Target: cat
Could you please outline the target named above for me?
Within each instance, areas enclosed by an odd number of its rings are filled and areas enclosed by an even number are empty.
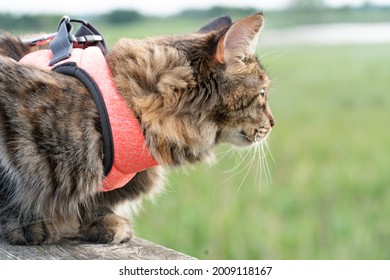
[[[158,165],[137,173],[131,181],[121,188],[107,192],[100,191],[104,177],[102,162],[102,136],[97,110],[89,92],[77,79],[57,73],[16,63],[22,56],[34,50],[18,38],[5,33],[0,36],[0,217],[1,233],[9,243],[21,245],[50,244],[67,237],[77,237],[93,243],[120,243],[129,241],[134,234],[128,218],[117,215],[117,209],[123,206],[136,208],[144,197],[151,197],[163,189],[165,168],[213,160],[214,156],[213,149],[217,144],[226,143],[245,147],[258,144],[266,139],[275,123],[268,102],[270,79],[255,54],[259,34],[263,26],[264,18],[260,12],[232,22],[229,17],[221,17],[211,21],[196,32],[177,36],[166,36],[144,39],[120,39],[105,56],[118,90],[139,121],[148,149]]]

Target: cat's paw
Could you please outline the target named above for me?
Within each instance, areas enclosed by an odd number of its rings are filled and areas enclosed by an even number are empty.
[[[9,243],[15,245],[36,245],[54,243],[52,242],[58,241],[58,237],[56,237],[55,231],[51,224],[44,221],[33,221],[29,222],[25,222],[22,224],[11,223],[3,224],[2,230],[4,236]]]
[[[130,241],[133,235],[133,230],[127,219],[114,214],[107,214],[107,215],[96,217],[97,218],[83,228],[82,233],[87,240],[94,243],[122,243]]]

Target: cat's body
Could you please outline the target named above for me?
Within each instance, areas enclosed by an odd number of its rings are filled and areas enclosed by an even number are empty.
[[[163,182],[163,167],[205,161],[213,158],[213,149],[218,143],[228,142],[242,147],[265,139],[275,122],[268,106],[266,93],[270,81],[254,55],[258,35],[264,19],[259,13],[232,24],[225,18],[214,21],[202,28],[200,32],[187,35],[136,40],[121,39],[106,56],[108,64],[119,92],[140,122],[149,151],[159,165],[138,173],[128,184],[121,188],[110,192],[100,192],[104,176],[102,161],[102,138],[97,109],[89,92],[80,81],[74,78],[35,67],[17,64],[17,60],[32,50],[18,39],[7,35],[0,36],[0,220],[2,233],[9,242],[16,244],[29,244],[52,243],[65,236],[81,236],[93,242],[123,242],[131,239],[132,231],[127,219],[114,214],[115,209],[122,205],[137,205],[142,196],[149,196],[161,189]]]

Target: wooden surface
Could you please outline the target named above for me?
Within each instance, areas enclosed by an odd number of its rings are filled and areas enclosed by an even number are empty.
[[[87,243],[75,240],[65,240],[53,245],[25,246],[19,246],[9,245],[5,240],[0,238],[0,259],[40,260],[44,259],[47,260],[71,260],[80,259],[95,260],[99,259],[110,260],[160,260],[190,260],[194,258],[139,238],[134,237],[130,243],[116,245],[108,244],[95,244]]]

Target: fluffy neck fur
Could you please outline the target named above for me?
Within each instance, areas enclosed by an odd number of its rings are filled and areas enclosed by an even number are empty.
[[[216,34],[192,34],[184,36],[159,38],[146,40],[137,40],[123,39],[116,44],[107,58],[115,82],[120,93],[132,109],[139,120],[144,131],[146,142],[154,158],[162,165],[180,165],[184,163],[209,160],[213,158],[212,149],[216,143],[218,129],[211,115],[218,101],[219,83],[210,75],[210,71],[218,76],[217,62],[213,60],[213,47],[209,45],[214,43]]]

